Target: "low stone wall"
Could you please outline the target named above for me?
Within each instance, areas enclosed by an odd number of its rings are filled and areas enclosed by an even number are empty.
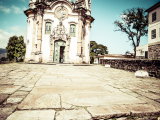
[[[145,56],[136,56],[136,59],[145,59]]]
[[[148,48],[148,53],[149,59],[160,59],[160,44],[155,44],[157,45],[149,45]]]
[[[153,77],[160,78],[160,60],[143,60],[127,59],[102,59],[104,60],[100,60],[100,64],[105,65],[105,64],[109,64],[111,67],[112,68],[120,69],[129,71],[134,72],[136,72],[138,70],[146,70],[149,74],[149,76]]]
[[[0,59],[0,64],[7,64],[12,63],[16,63],[15,59],[14,61],[1,61]]]

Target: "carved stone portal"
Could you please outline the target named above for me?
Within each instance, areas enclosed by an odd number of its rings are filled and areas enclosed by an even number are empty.
[[[65,52],[64,56],[66,56],[66,60],[69,59],[69,52],[70,40],[71,40],[70,36],[67,36],[69,35],[65,32],[67,31],[65,27],[62,22],[59,22],[59,26],[58,24],[57,27],[53,29],[53,31],[51,35],[50,36],[50,62],[53,62],[53,56],[55,51],[55,47],[57,48],[56,46],[55,45],[55,42],[58,40],[64,41],[65,42],[65,46],[63,45],[61,45],[65,47]],[[58,46],[58,48],[58,50],[59,48]]]

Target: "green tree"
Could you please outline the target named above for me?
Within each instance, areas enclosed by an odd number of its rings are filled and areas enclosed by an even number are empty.
[[[118,21],[114,21],[115,26],[119,28],[120,29],[114,30],[116,31],[120,31],[126,33],[128,37],[129,41],[132,41],[132,44],[131,44],[134,48],[134,52],[136,57],[136,47],[139,46],[140,42],[140,38],[143,36],[147,36],[148,32],[148,14],[145,13],[145,9],[141,8],[131,8],[133,9],[129,9],[125,10],[121,16],[122,22]]]
[[[101,44],[98,44],[94,41],[90,41],[90,63],[93,63],[94,61],[94,56],[97,56],[99,54],[103,55],[108,54],[108,50],[107,47]]]
[[[19,60],[17,59],[24,57],[26,49],[26,44],[24,42],[23,36],[18,36],[20,37],[14,36],[13,36],[9,38],[9,41],[7,46],[6,49],[8,53],[7,54],[8,59],[11,60],[16,59],[17,62]]]

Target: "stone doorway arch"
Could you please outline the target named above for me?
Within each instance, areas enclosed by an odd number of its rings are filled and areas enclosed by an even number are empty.
[[[65,62],[66,51],[65,53],[66,49],[65,51],[66,47],[66,42],[62,40],[56,40],[54,43],[54,53],[53,58],[54,62],[60,63],[59,62],[61,63]]]
[[[54,43],[58,43],[57,47],[58,46],[66,47],[64,48],[65,52],[62,53],[65,53],[65,62],[68,62],[69,58],[69,50],[71,37],[66,33],[67,30],[66,29],[62,22],[59,22],[59,26],[58,24],[57,27],[54,28],[52,34],[50,36],[50,62],[56,62],[55,61],[57,61],[58,63],[58,57],[57,59],[57,60],[54,61],[54,56],[56,51],[55,48],[57,48],[57,53],[59,49],[60,48],[55,47],[56,44]],[[65,45],[62,45],[62,43],[64,44],[65,42]],[[58,52],[57,54],[57,56],[58,56]],[[60,42],[55,42],[58,41]]]

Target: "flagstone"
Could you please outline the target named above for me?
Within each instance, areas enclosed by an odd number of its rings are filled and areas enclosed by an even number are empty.
[[[91,117],[89,113],[83,109],[78,109],[80,110],[66,110],[60,111],[56,113],[56,120],[91,120]]]
[[[64,93],[68,93],[66,94],[71,93],[69,94],[76,93],[76,94],[79,93],[77,94],[82,93],[103,93],[107,95],[109,92],[105,90],[105,89],[100,86],[81,86],[77,84],[76,86],[71,86],[73,85],[67,86],[62,86],[64,85],[60,86],[62,85],[56,86],[50,86],[44,87],[46,86],[35,87],[32,91],[31,93],[33,94],[37,94],[39,93],[43,94],[50,93],[55,93],[59,94]]]
[[[12,97],[14,98],[11,97],[7,99],[7,104],[10,103],[12,104],[19,103],[24,99],[22,98],[16,98]]]
[[[107,119],[113,117],[120,117],[126,115],[124,116],[129,115],[130,115],[130,111],[127,110],[117,105],[109,105],[105,106],[98,106],[88,107],[87,109],[91,114],[94,119],[98,119],[103,118]]]
[[[25,110],[27,111],[17,111],[10,115],[6,120],[53,120],[55,115],[55,110],[35,110],[31,111]]]
[[[160,109],[157,108],[152,105],[146,104],[127,104],[129,105],[125,104],[127,105],[122,105],[120,106],[129,111],[130,111],[132,116],[139,115],[152,115],[160,112]]]
[[[9,79],[5,80],[0,80],[0,84],[5,85],[11,85],[15,82],[14,81],[13,79]]]
[[[95,79],[90,79],[92,78],[88,79],[84,79],[80,78],[82,79],[70,79],[74,82],[101,82],[99,80]]]
[[[21,86],[7,85],[2,85],[4,86],[0,86],[0,93],[2,93],[11,94],[21,87]]]
[[[38,94],[29,94],[22,102],[18,107],[20,109],[34,109],[49,108],[61,108],[60,101],[60,95],[56,94],[53,94],[48,92],[48,93],[43,94],[39,93],[40,94],[36,93]]]
[[[23,98],[28,94],[28,92],[22,91],[18,91],[20,90],[17,91],[10,96],[10,97],[14,97]]]
[[[23,87],[18,90],[20,91],[24,91],[29,92],[33,89],[29,87]]]
[[[7,117],[11,114],[12,114],[12,113],[16,108],[18,106],[15,105],[11,105],[13,106],[5,107],[0,107],[0,120],[6,120]]]
[[[48,82],[46,81],[42,82],[40,81],[36,83],[35,86],[51,86],[52,84],[52,82]]]
[[[58,78],[46,79],[41,79],[43,78],[39,79],[39,83],[41,81],[45,82],[43,81],[56,82],[71,82],[71,80],[69,79],[64,79]]]
[[[120,93],[114,93],[114,95],[111,93],[82,93],[76,92],[78,93],[74,93],[70,94],[72,93],[68,94],[70,93],[66,94],[68,93],[61,94],[61,98],[62,102],[63,102],[74,105],[79,106],[96,106],[112,104],[128,104],[147,103],[134,97],[123,93],[119,94]]]
[[[0,94],[0,104],[3,103],[4,99],[5,101],[8,96],[7,94]]]

